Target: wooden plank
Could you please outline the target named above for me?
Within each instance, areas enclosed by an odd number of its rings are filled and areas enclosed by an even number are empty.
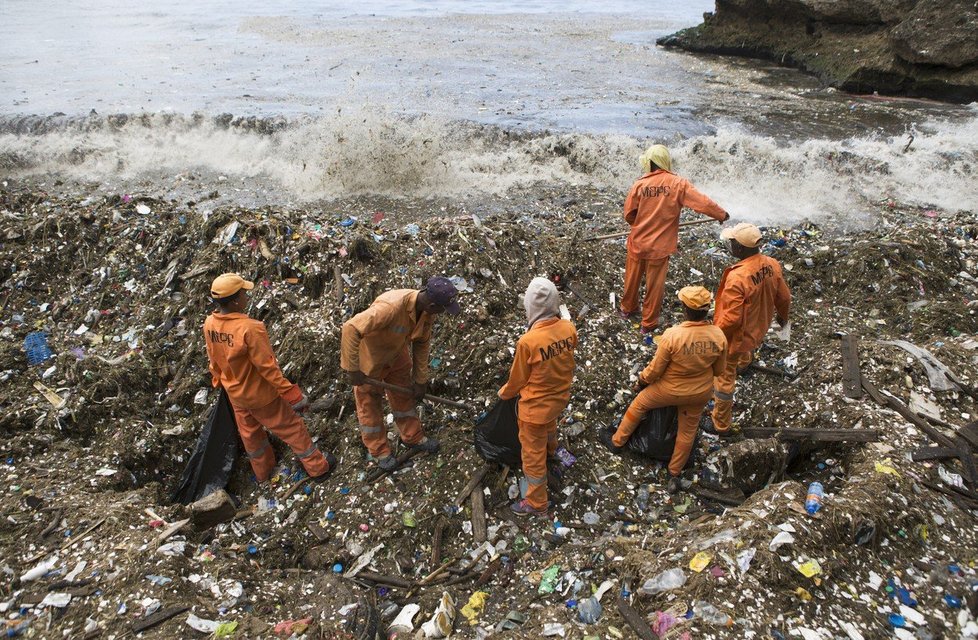
[[[188,605],[175,605],[157,612],[133,623],[131,627],[134,634],[138,634],[146,630],[156,626],[186,611],[190,608]]]
[[[659,640],[659,636],[653,632],[647,621],[632,607],[628,603],[624,598],[618,598],[618,610],[624,620],[635,632],[641,640]]]
[[[846,335],[841,337],[841,342],[843,373],[843,386],[844,396],[855,399],[861,398],[863,394],[859,360],[859,356],[858,337],[851,335]]]
[[[784,440],[807,440],[819,442],[879,442],[879,432],[871,429],[823,429],[789,428],[751,427],[742,428],[743,436],[750,438],[770,438],[774,437]]]
[[[356,580],[364,580],[387,586],[409,589],[413,586],[413,582],[394,576],[389,576],[364,570],[357,573],[354,577],[349,579]]]
[[[863,388],[878,402],[892,409],[926,433],[935,442],[942,447],[957,448],[956,444],[950,438],[934,428],[912,411],[902,402],[894,396],[882,393],[863,376],[861,379]]]
[[[442,544],[444,531],[448,524],[448,519],[440,515],[436,521],[432,545],[432,564],[437,565],[441,562]]]
[[[344,283],[342,276],[342,272],[338,262],[333,264],[334,286],[334,298],[336,302],[342,302],[344,295],[343,287]]]
[[[978,488],[978,469],[973,454],[971,453],[969,443],[958,435],[955,435],[955,441],[958,445],[958,458],[962,466],[962,475],[964,479],[973,489]]]
[[[943,447],[923,447],[916,450],[912,453],[912,460],[916,462],[935,460],[941,460],[958,457],[959,451],[955,449]]]
[[[978,420],[962,427],[957,431],[957,435],[969,443],[970,447],[976,451],[978,451]]]
[[[484,501],[484,495],[482,485],[478,483],[471,493],[473,536],[476,544],[481,544],[485,542],[487,538],[487,525]]]
[[[468,498],[476,486],[480,484],[490,469],[489,465],[485,464],[480,469],[475,472],[457,496],[453,504],[456,507],[460,507],[463,502]]]
[[[692,492],[699,498],[716,502],[726,505],[735,507],[739,506],[744,502],[745,498],[741,496],[739,499],[736,497],[708,489],[697,484],[693,484],[691,488]]]

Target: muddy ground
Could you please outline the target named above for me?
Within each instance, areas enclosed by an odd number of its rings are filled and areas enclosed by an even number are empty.
[[[614,422],[630,401],[629,378],[654,351],[634,325],[617,317],[610,295],[620,295],[624,260],[623,241],[588,242],[588,236],[620,230],[620,195],[579,189],[467,206],[448,202],[342,202],[315,207],[247,209],[95,191],[71,195],[51,186],[8,184],[0,191],[0,431],[4,435],[0,604],[9,632],[27,637],[126,637],[146,617],[176,606],[187,609],[140,634],[145,637],[374,637],[406,603],[420,604],[416,627],[431,617],[445,591],[460,607],[484,592],[484,607],[454,620],[454,637],[638,638],[616,605],[622,596],[635,609],[644,632],[701,638],[785,638],[972,637],[975,627],[978,491],[958,457],[913,462],[911,452],[948,437],[962,459],[974,444],[954,432],[978,419],[974,388],[978,381],[978,217],[972,212],[931,211],[877,202],[873,228],[848,233],[809,225],[767,230],[765,252],[782,261],[793,296],[791,342],[770,338],[759,353],[762,364],[787,375],[748,371],[738,385],[735,418],[741,428],[854,429],[875,442],[754,439],[731,441],[701,435],[683,493],[668,496],[662,466],[633,456],[615,457],[597,443],[597,429]],[[228,484],[238,513],[232,522],[159,536],[188,513],[169,499],[216,396],[208,389],[201,325],[209,307],[207,285],[214,276],[234,269],[258,281],[251,313],[266,322],[285,374],[319,402],[307,422],[320,447],[336,453],[341,467],[326,484],[303,486],[295,459],[279,442],[280,473],[270,486],[257,487],[242,455]],[[488,547],[474,539],[471,499],[455,500],[483,463],[471,446],[473,424],[504,380],[524,320],[520,297],[531,276],[569,274],[580,297],[564,294],[580,331],[577,381],[561,429],[561,443],[577,460],[563,471],[552,521],[514,519],[507,509],[519,472],[491,467],[483,478]],[[357,430],[350,391],[339,373],[338,339],[341,323],[387,288],[414,287],[432,273],[464,279],[461,316],[439,319],[431,350],[432,392],[472,405],[472,412],[426,404],[422,420],[443,450],[373,484]],[[697,281],[714,290],[728,259],[712,223],[685,230],[668,278],[667,314],[676,319],[675,289]],[[879,395],[936,415],[922,427],[865,394],[846,397],[840,344],[845,335],[858,336],[862,375]],[[929,350],[959,381],[956,389],[937,392],[919,360],[886,340],[904,340]],[[43,331],[54,356],[29,366],[24,339]],[[602,613],[596,624],[580,623],[578,606],[603,584]],[[825,507],[814,517],[804,512],[805,488],[814,479],[826,485]],[[641,587],[662,571],[679,568],[683,585],[654,593]],[[364,575],[348,576],[356,560],[380,545]],[[437,530],[443,538],[437,563],[432,555]]]

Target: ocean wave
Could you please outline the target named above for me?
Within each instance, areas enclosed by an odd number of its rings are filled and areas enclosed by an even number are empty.
[[[23,117],[0,119],[0,173],[16,178],[52,175],[87,181],[164,181],[179,173],[194,172],[201,191],[215,180],[257,181],[289,200],[307,201],[369,195],[397,198],[468,198],[497,196],[543,183],[589,186],[623,193],[637,176],[639,153],[650,141],[623,135],[529,132],[425,116],[399,117],[381,109],[365,109],[327,117],[298,119],[162,114]],[[953,210],[975,210],[978,202],[978,117],[963,122],[934,121],[918,126],[910,137],[871,135],[843,140],[812,140],[789,144],[732,127],[672,143],[675,169],[741,219],[765,223],[841,218],[856,221],[868,217],[881,200],[893,199],[906,204]]]

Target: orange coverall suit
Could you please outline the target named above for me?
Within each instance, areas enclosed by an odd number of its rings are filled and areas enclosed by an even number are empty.
[[[547,478],[547,456],[555,452],[557,444],[557,418],[568,404],[575,367],[574,351],[578,340],[575,326],[569,321],[558,318],[549,318],[536,322],[519,340],[508,380],[498,393],[498,397],[505,400],[520,396],[517,409],[523,472],[527,480],[526,500],[535,509],[544,510],[548,508]]]
[[[731,428],[733,399],[736,384],[737,372],[750,364],[753,352],[761,343],[777,311],[778,317],[787,320],[789,311],[791,296],[783,276],[781,266],[777,260],[759,253],[741,260],[724,271],[717,291],[714,324],[722,330],[728,341],[728,355],[725,368],[714,381],[715,401],[712,418],[716,431],[725,432]]]
[[[312,441],[304,421],[290,406],[302,399],[302,390],[284,377],[275,358],[264,323],[250,318],[244,313],[220,313],[216,311],[205,319],[204,327],[205,343],[214,387],[223,386],[233,407],[239,433],[256,478],[260,483],[268,479],[275,465],[275,456],[265,430],[272,433],[288,444],[310,476],[320,476],[328,470],[328,464],[323,454]]]
[[[341,368],[346,371],[362,371],[366,376],[397,385],[411,388],[412,382],[425,385],[429,377],[428,361],[433,317],[426,313],[418,314],[416,310],[417,290],[391,290],[376,298],[369,307],[343,324],[341,342]],[[353,387],[362,442],[373,457],[379,459],[391,455],[381,404],[382,389],[366,384]],[[416,411],[416,401],[411,395],[388,391],[386,395],[402,440],[406,444],[416,444],[423,439],[422,426]]]
[[[623,294],[620,307],[622,312],[630,314],[638,310],[639,289],[644,275],[646,289],[642,307],[642,327],[649,331],[658,326],[668,267],[669,257],[677,251],[678,242],[679,216],[684,206],[720,221],[726,217],[726,211],[711,199],[696,189],[689,181],[670,172],[659,169],[641,177],[630,189],[624,204],[624,219],[632,228],[626,244],[627,252]]]
[[[671,475],[678,476],[687,462],[694,443],[700,416],[713,391],[713,378],[724,370],[727,354],[727,341],[722,331],[708,321],[686,321],[677,326],[671,327],[663,333],[653,360],[639,375],[641,382],[647,384],[631,403],[612,439],[614,446],[624,446],[647,412],[655,408],[678,406],[678,432],[674,449],[668,468]]]

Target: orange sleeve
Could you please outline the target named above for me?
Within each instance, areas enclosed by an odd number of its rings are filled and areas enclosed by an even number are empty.
[[[776,292],[775,293],[775,306],[779,320],[788,321],[791,298],[790,291],[784,279],[783,274],[779,270]]]
[[[414,382],[418,384],[426,384],[429,379],[429,362],[431,331],[432,320],[429,318],[423,335],[412,343],[413,375]]]
[[[516,397],[528,382],[531,368],[530,361],[530,354],[529,349],[522,339],[517,344],[516,353],[515,353],[508,380],[498,392],[498,396],[505,401]]]
[[[222,372],[220,368],[213,358],[211,345],[205,334],[205,339],[204,339],[206,351],[208,356],[209,364],[208,368],[212,379],[212,386],[219,389],[222,385],[221,380]]]
[[[688,181],[684,181],[680,197],[680,204],[685,207],[688,207],[699,213],[706,215],[718,221],[723,221],[727,212],[718,204],[713,200],[698,190]]]
[[[276,358],[272,350],[271,344],[264,324],[256,321],[253,325],[249,327],[245,335],[245,340],[248,347],[249,359],[262,377],[271,384],[282,398],[290,402],[295,402],[301,399],[301,392],[298,387],[285,378],[281,371]]]
[[[744,292],[738,282],[728,283],[722,294],[724,297],[722,309],[722,313],[715,317],[714,324],[722,330],[729,344],[744,321]]]
[[[630,225],[634,225],[637,216],[638,208],[638,182],[636,182],[630,189],[625,201],[624,208],[624,220]]]
[[[376,303],[354,316],[343,325],[341,335],[341,368],[347,372],[360,370],[359,347],[363,338],[373,332],[385,327],[390,323],[395,311],[391,305],[384,303]]]
[[[650,384],[661,378],[671,361],[671,340],[662,339],[652,360],[649,364],[640,374],[639,379],[646,384]]]
[[[720,356],[715,360],[712,366],[713,376],[717,377],[721,376],[724,371],[726,364],[728,352],[728,343],[724,340],[718,344],[721,348]]]

